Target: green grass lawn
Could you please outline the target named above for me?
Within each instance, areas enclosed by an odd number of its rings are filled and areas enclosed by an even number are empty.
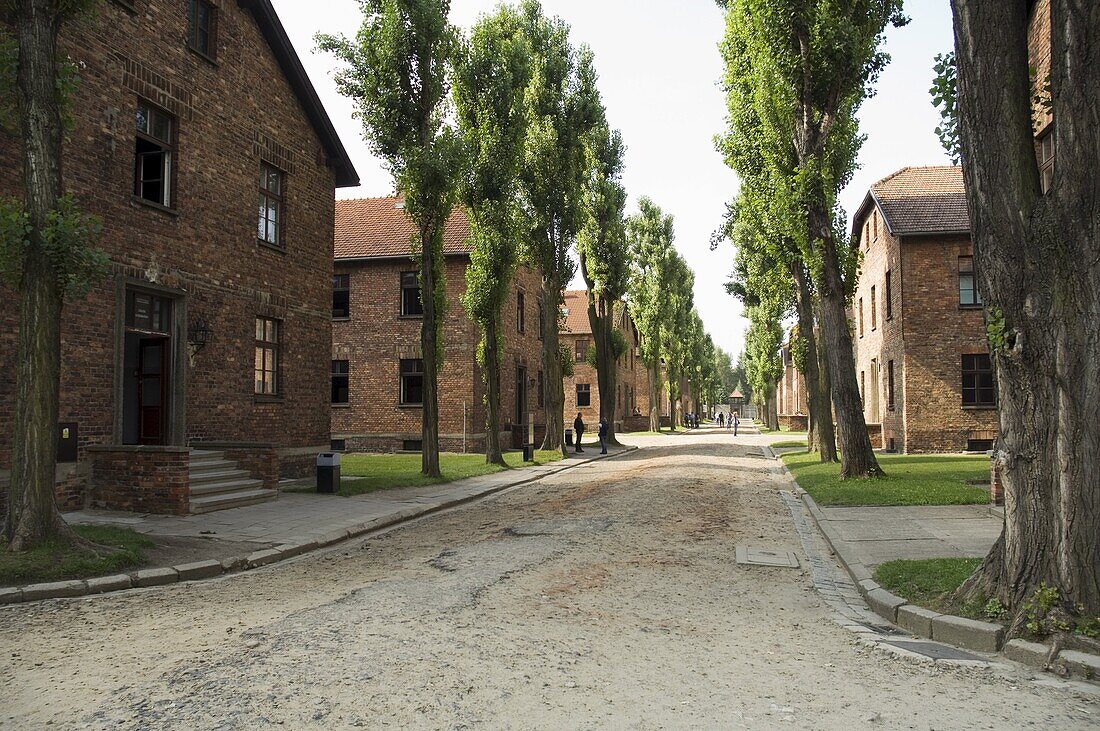
[[[647,431],[620,432],[621,435],[638,436],[657,436],[668,435],[685,430],[682,429],[663,429],[659,431],[645,430]]]
[[[420,474],[421,454],[380,454],[359,453],[342,455],[341,464],[341,486],[338,495],[351,496],[392,488],[437,484],[502,471],[498,465],[487,464],[483,454],[440,453],[440,465],[443,478],[429,478]],[[507,452],[503,455],[509,467],[522,467],[548,463],[562,459],[562,454],[556,450],[535,450],[533,462],[522,462],[522,452]]]
[[[769,446],[773,448],[795,448],[797,447],[806,448],[807,444],[806,440],[785,440],[772,443]]]
[[[877,567],[874,573],[874,580],[891,592],[917,605],[934,610],[988,621],[998,619],[996,607],[989,607],[983,602],[960,604],[952,600],[952,594],[976,569],[983,559],[977,558],[939,558],[918,560],[897,560],[885,563]]]
[[[801,487],[809,493],[819,505],[936,505],[981,504],[989,502],[989,458],[983,455],[878,455],[879,464],[888,475],[884,478],[839,480],[839,464],[821,464],[816,454],[793,452],[781,456]],[[977,481],[984,484],[967,484]]]
[[[101,557],[97,557],[60,545],[48,545],[22,553],[10,553],[6,551],[6,543],[0,542],[0,585],[6,586],[86,578],[111,574],[140,566],[145,562],[144,549],[154,545],[150,539],[129,529],[105,526],[77,525],[73,528],[77,534],[94,543],[117,548],[117,552]]]

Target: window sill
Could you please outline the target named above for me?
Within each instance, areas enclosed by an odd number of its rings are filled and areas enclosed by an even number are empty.
[[[254,394],[254,403],[282,403],[285,398],[281,395],[276,395]]]
[[[350,403],[332,403],[330,404],[332,408],[341,408],[346,409],[351,407]]]
[[[217,69],[220,65],[215,58],[204,52],[190,43],[186,43],[186,47],[192,52]]]
[[[349,316],[342,316],[340,317],[333,317],[330,319],[334,322],[349,322],[352,318]]]
[[[399,403],[395,406],[400,409],[411,409],[409,410],[418,409],[423,409],[423,404],[409,404]]]
[[[423,320],[423,315],[398,315],[397,320]]]
[[[270,250],[284,255],[288,253],[287,249],[283,246],[278,245],[267,242],[261,239],[257,239],[257,245]]]
[[[997,405],[993,404],[969,405],[964,404],[960,407],[965,410],[976,411],[994,411],[998,409]]]
[[[180,214],[178,210],[140,197],[136,195],[131,195],[131,201],[132,205],[151,209],[173,217],[178,217]]]
[[[974,304],[970,305],[964,304],[959,304],[959,310],[968,311],[981,311],[985,306],[981,304]]]

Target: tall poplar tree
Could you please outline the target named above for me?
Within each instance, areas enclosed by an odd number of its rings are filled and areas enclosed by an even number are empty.
[[[1005,490],[1005,530],[974,576],[961,589],[965,597],[996,597],[1023,618],[1026,600],[1044,584],[1059,594],[1058,610],[1073,617],[1100,618],[1100,373],[1100,193],[1095,173],[1100,166],[1100,62],[1100,3],[1050,0],[1050,79],[1031,78],[1028,55],[1028,15],[1031,3],[1021,0],[952,0],[957,68],[959,128],[975,258],[997,381],[1000,427],[995,458]],[[1034,146],[1036,129],[1032,99],[1038,92],[1052,115],[1058,155],[1048,190],[1043,191]]]
[[[339,91],[354,101],[368,142],[389,168],[399,194],[404,196],[405,210],[417,228],[417,238],[412,243],[418,258],[422,306],[421,348],[424,370],[422,418],[422,474],[439,478],[439,436],[438,373],[443,364],[443,326],[446,304],[443,253],[443,230],[454,205],[463,162],[461,139],[448,120],[449,79],[459,39],[448,20],[450,0],[360,0],[364,19],[354,40],[341,35],[317,34],[318,49],[332,53],[345,66],[334,74]]]
[[[98,219],[82,214],[73,198],[64,194],[62,147],[68,119],[66,91],[75,83],[75,71],[57,47],[62,24],[95,5],[95,0],[5,0],[0,3],[0,110],[0,123],[21,140],[23,199],[0,201],[0,273],[19,295],[19,320],[12,463],[7,512],[1,535],[9,551],[25,551],[49,542],[74,544],[93,551],[94,547],[76,536],[63,520],[56,506],[55,478],[61,354],[61,312],[65,300],[84,296],[93,282],[107,272],[107,254],[93,247],[102,229]]]
[[[569,43],[569,27],[558,18],[546,18],[538,0],[524,0],[521,9],[525,31],[532,55],[532,78],[527,94],[529,117],[521,176],[522,224],[525,236],[523,258],[540,269],[542,278],[541,315],[545,434],[542,448],[565,450],[563,416],[564,403],[563,357],[559,338],[563,291],[576,272],[576,264],[570,254],[583,221],[581,208],[585,170],[585,137],[599,119],[599,101],[595,91],[590,54],[577,54]]]
[[[500,442],[501,363],[504,341],[502,310],[510,292],[517,261],[519,237],[518,176],[527,124],[525,97],[531,74],[530,52],[520,16],[514,8],[502,5],[491,15],[483,17],[474,28],[456,67],[454,90],[458,119],[469,163],[460,193],[470,218],[474,248],[466,272],[466,289],[462,300],[467,311],[482,331],[478,354],[486,384],[487,429],[486,462],[505,465]]]
[[[585,219],[577,243],[580,271],[586,284],[588,316],[595,346],[597,379],[600,396],[600,417],[608,425],[607,443],[616,445],[615,424],[618,404],[617,361],[623,354],[624,339],[614,337],[617,319],[621,315],[630,272],[630,248],[626,245],[625,212],[626,192],[621,182],[624,148],[620,132],[610,130],[604,119],[587,136],[588,173],[585,188],[584,207]]]

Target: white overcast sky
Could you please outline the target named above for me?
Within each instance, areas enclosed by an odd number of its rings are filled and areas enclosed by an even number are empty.
[[[601,89],[611,124],[622,131],[628,150],[624,177],[632,207],[640,196],[649,196],[676,219],[677,246],[695,272],[695,304],[715,342],[735,356],[742,350],[746,321],[741,317],[739,304],[723,290],[732,267],[732,249],[728,244],[713,252],[709,248],[709,235],[720,223],[725,203],[737,193],[737,179],[714,150],[713,136],[724,128],[724,101],[717,84],[723,70],[717,46],[723,31],[722,15],[713,0],[542,0],[545,13],[562,17],[571,25],[573,43],[586,43],[594,49]],[[931,84],[933,56],[952,47],[949,0],[907,0],[906,11],[912,20],[908,26],[888,32],[887,49],[894,59],[879,81],[877,95],[866,103],[861,114],[861,129],[868,137],[860,156],[860,169],[840,200],[850,216],[871,183],[904,166],[948,163],[933,132],[938,118],[927,91]],[[353,34],[360,21],[357,0],[272,0],[362,178],[361,188],[338,190],[339,197],[391,195],[392,181],[363,143],[360,125],[352,118],[352,105],[337,93],[331,77],[332,58],[314,53],[313,34],[319,31]],[[497,4],[497,0],[452,0],[451,21],[464,29]]]

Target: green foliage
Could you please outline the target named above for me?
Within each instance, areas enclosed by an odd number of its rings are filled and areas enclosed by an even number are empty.
[[[18,66],[18,42],[4,29],[0,27],[0,132],[5,132],[13,136],[19,133],[18,95],[16,79]]]
[[[889,591],[920,606],[951,613],[959,612],[972,616],[984,616],[985,608],[991,605],[980,603],[961,612],[952,603],[952,594],[977,568],[982,560],[978,558],[933,558],[916,560],[906,559],[889,561],[878,566],[874,573],[874,580]]]
[[[420,454],[350,454],[343,457],[341,466],[342,482],[338,494],[347,497],[396,488],[432,485],[499,472],[506,468],[486,461],[483,454],[440,453],[441,478],[427,477],[420,472],[421,458]],[[507,465],[512,468],[550,463],[564,458],[561,450],[535,450],[533,462],[523,462],[522,452],[505,452],[503,456]]]
[[[613,316],[613,307],[626,293],[631,264],[631,249],[626,244],[626,230],[624,215],[627,195],[621,179],[625,149],[620,132],[610,130],[605,121],[601,121],[586,137],[587,174],[584,187],[583,212],[583,224],[577,239],[577,247],[582,275],[598,303],[597,310],[603,316]]]
[[[958,123],[959,119],[957,77],[957,66],[954,52],[936,55],[934,67],[935,75],[932,86],[929,90],[934,106],[940,111],[941,123],[934,131],[954,165],[960,164],[961,150]]]
[[[461,171],[465,168],[463,140],[450,122],[448,77],[459,46],[458,36],[447,20],[450,0],[361,0],[364,19],[354,40],[341,35],[319,34],[315,37],[319,50],[333,54],[343,65],[334,75],[338,90],[356,103],[356,117],[363,121],[365,136],[372,150],[384,160],[394,178],[396,188],[405,198],[405,210],[421,234],[413,244],[428,251],[434,286],[431,295],[436,312],[437,363],[441,365],[444,342],[442,336],[446,299],[442,246],[443,227],[454,204]]]
[[[559,354],[563,378],[569,378],[573,376],[575,372],[574,356],[566,344],[559,344]]]
[[[618,329],[611,330],[612,352],[613,358],[616,362],[626,353],[629,346],[625,335]],[[593,368],[597,368],[597,351],[594,343],[590,343],[586,351],[585,362]]]
[[[666,295],[672,286],[675,252],[673,247],[674,235],[673,217],[665,214],[650,198],[644,197],[639,200],[639,212],[629,217],[626,222],[627,240],[632,252],[632,269],[628,287],[632,315],[641,338],[640,347],[642,361],[651,369],[656,368],[664,354],[663,336],[666,323],[671,317],[670,301]]]
[[[1012,348],[1012,332],[1008,326],[1002,309],[998,307],[992,307],[987,311],[986,322],[987,338],[992,352],[1005,352]]]
[[[991,621],[999,621],[1004,619],[1008,614],[1008,609],[998,598],[993,598],[988,600],[983,608],[983,614],[985,618]]]
[[[70,195],[59,199],[57,207],[47,215],[46,225],[40,232],[40,244],[52,265],[56,283],[65,299],[81,299],[93,285],[109,272],[110,259],[106,253],[95,246],[102,234],[102,222],[98,217],[84,214]],[[0,277],[15,289],[22,287],[23,264],[34,233],[22,203],[18,199],[0,199]]]

